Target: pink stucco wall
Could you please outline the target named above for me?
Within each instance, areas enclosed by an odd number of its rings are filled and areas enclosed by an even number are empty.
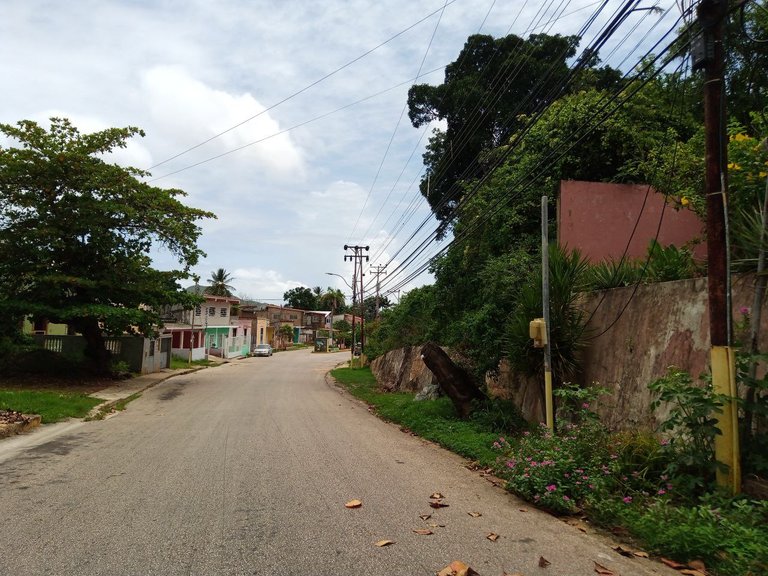
[[[676,208],[671,202],[666,205],[664,196],[645,185],[616,184],[567,180],[561,182],[557,214],[559,244],[570,249],[579,249],[588,260],[595,263],[605,260],[620,260],[629,242],[628,257],[636,259],[645,257],[650,240],[655,237],[661,220],[661,227],[658,239],[662,246],[674,245],[679,248],[688,242],[698,239],[703,241],[694,248],[694,255],[701,260],[706,259],[706,244],[703,240],[704,224],[692,210]],[[637,229],[633,233],[637,221]]]

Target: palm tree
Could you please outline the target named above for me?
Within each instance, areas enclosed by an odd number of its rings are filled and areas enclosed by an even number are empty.
[[[334,313],[339,310],[343,309],[345,306],[345,296],[341,290],[329,287],[319,298],[319,305],[325,309],[330,308]]]
[[[216,296],[225,296],[230,297],[233,295],[232,291],[234,288],[227,283],[232,280],[231,275],[224,268],[220,268],[213,272],[212,272],[209,280],[210,284],[205,290],[205,293]]]

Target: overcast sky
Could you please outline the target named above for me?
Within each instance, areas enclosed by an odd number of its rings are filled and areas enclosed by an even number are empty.
[[[66,116],[83,132],[133,125],[147,132],[115,157],[116,162],[150,170],[154,186],[180,188],[187,192],[186,204],[216,212],[218,220],[204,221],[200,245],[207,255],[194,270],[205,280],[218,267],[231,272],[236,294],[261,301],[281,301],[284,291],[298,285],[347,288],[334,272],[351,280],[352,266],[344,260],[344,244],[369,245],[370,266],[387,264],[391,283],[399,276],[398,264],[435,225],[434,219],[390,262],[418,225],[431,216],[418,191],[423,149],[430,131],[411,127],[405,107],[408,89],[421,69],[420,83],[440,84],[444,65],[454,61],[468,36],[479,32],[499,37],[511,32],[526,37],[532,32],[576,34],[601,3],[585,0],[549,4],[538,0],[239,0],[1,0],[0,9],[0,76],[3,80],[0,122]],[[661,16],[641,10],[631,15],[601,55],[610,64],[626,70],[652,45],[653,39],[644,37]],[[582,48],[622,3],[611,0],[582,43]],[[680,13],[673,6],[658,29],[667,29]],[[162,251],[154,256],[159,269],[175,265]],[[404,289],[432,281],[425,273]],[[659,5],[666,10],[674,3],[664,0]]]

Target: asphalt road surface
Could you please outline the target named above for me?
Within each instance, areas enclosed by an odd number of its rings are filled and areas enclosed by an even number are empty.
[[[147,391],[123,412],[103,421],[73,423],[43,444],[0,460],[0,575],[385,575],[390,576],[433,575],[454,560],[462,560],[483,576],[508,574],[582,576],[595,575],[595,562],[624,576],[674,573],[654,561],[621,557],[605,541],[527,506],[466,467],[463,460],[370,415],[367,407],[326,381],[326,372],[347,356],[296,351],[249,359],[173,378]],[[433,510],[428,503],[434,492],[441,492],[448,507]],[[346,509],[345,503],[355,498],[363,502],[359,509]],[[395,542],[388,546],[376,546],[382,539]],[[495,542],[486,538],[491,532],[500,536]],[[416,534],[418,529],[433,531],[431,535]],[[540,567],[542,556],[550,565]]]

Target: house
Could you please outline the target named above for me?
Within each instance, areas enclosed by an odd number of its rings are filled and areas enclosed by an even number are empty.
[[[300,309],[270,304],[263,304],[256,312],[257,316],[267,321],[267,341],[277,348],[285,344],[280,340],[279,333],[280,327],[286,325],[290,325],[294,332],[292,343],[306,342],[306,335],[302,335],[302,329],[304,326],[304,317],[305,311]]]
[[[313,342],[318,335],[318,331],[321,330],[325,332],[332,330],[333,316],[331,311],[306,311],[304,315],[304,329]]]
[[[184,358],[201,359],[209,355],[227,358],[244,356],[250,353],[252,331],[250,319],[240,319],[238,306],[240,301],[237,297],[207,295],[201,287],[197,286],[186,289],[198,293],[206,300],[191,310],[185,310],[178,306],[168,307],[160,313],[164,323],[163,332],[173,335],[172,354]]]

